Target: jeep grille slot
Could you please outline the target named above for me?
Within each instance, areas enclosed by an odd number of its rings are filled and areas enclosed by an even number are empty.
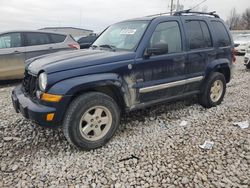
[[[22,86],[24,93],[28,96],[32,98],[35,98],[36,95],[35,95],[37,88],[37,77],[33,76],[34,75],[29,74],[27,70],[25,70],[24,77],[22,84]]]

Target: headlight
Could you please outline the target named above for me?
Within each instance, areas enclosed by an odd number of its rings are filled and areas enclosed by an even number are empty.
[[[47,76],[45,72],[44,72],[40,74],[39,77],[39,87],[41,91],[45,91],[47,84]]]

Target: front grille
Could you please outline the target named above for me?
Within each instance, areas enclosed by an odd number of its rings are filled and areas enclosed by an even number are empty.
[[[33,76],[34,75],[29,74],[27,70],[25,70],[24,77],[22,84],[22,86],[24,93],[32,98],[33,98],[37,95],[34,94],[36,94],[37,86],[37,77]]]

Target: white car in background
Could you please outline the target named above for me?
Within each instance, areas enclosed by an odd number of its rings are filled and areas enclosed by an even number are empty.
[[[235,49],[238,55],[239,54],[245,54],[247,49],[247,44],[250,43],[250,34],[239,34],[241,35],[237,36],[234,42]]]
[[[248,70],[249,68],[250,70],[250,42],[249,44],[248,42],[247,47],[244,59],[244,64]]]

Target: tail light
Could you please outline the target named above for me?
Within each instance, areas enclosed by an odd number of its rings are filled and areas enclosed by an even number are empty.
[[[68,46],[73,49],[80,49],[80,45],[75,43],[73,44],[69,44]]]
[[[232,59],[233,63],[236,63],[236,51],[234,47],[232,50]]]

